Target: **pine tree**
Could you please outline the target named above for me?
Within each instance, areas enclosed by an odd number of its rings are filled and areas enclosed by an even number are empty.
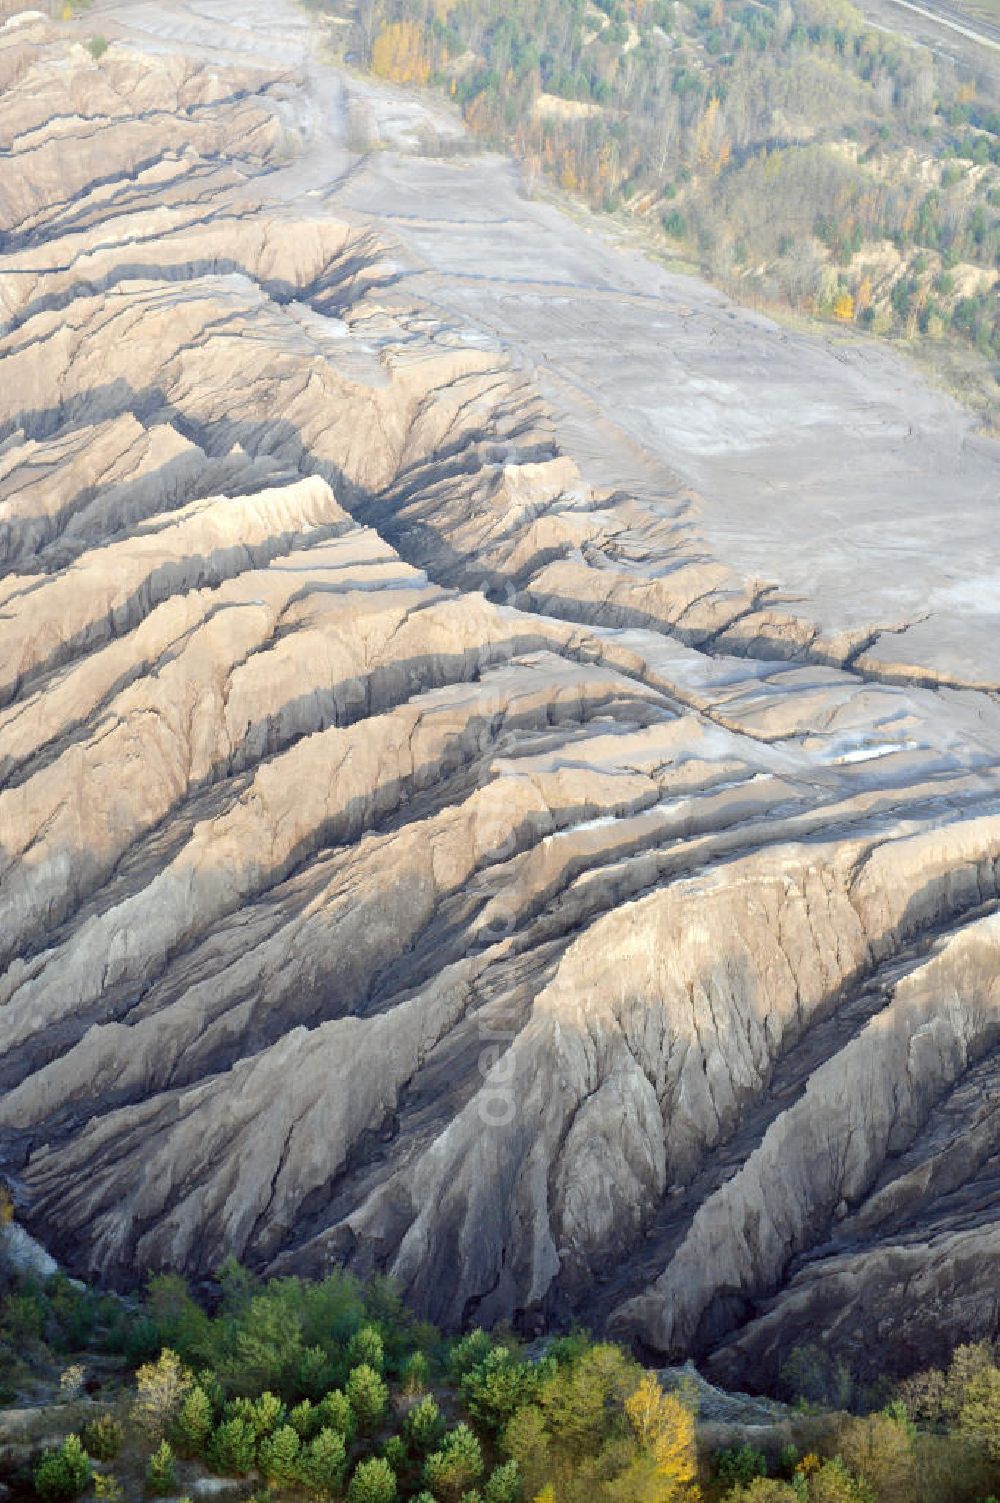
[[[266,1484],[280,1488],[291,1487],[299,1478],[299,1468],[301,1441],[299,1435],[291,1425],[284,1425],[262,1441],[259,1450],[259,1465]]]
[[[186,1394],[171,1428],[171,1435],[180,1454],[187,1457],[199,1457],[204,1455],[213,1424],[212,1406],[208,1396],[200,1385],[196,1385]]]
[[[388,1388],[377,1371],[367,1364],[360,1364],[350,1372],[345,1390],[351,1407],[362,1430],[371,1430],[377,1425],[385,1410],[388,1398]]]
[[[427,1454],[435,1448],[443,1435],[445,1427],[438,1405],[433,1396],[428,1395],[413,1406],[406,1419],[406,1432],[411,1445],[420,1454]]]
[[[428,1489],[444,1503],[458,1503],[462,1496],[482,1475],[483,1463],[480,1443],[469,1427],[463,1423],[447,1434],[439,1450],[429,1456],[424,1468],[424,1480]]]
[[[354,1368],[364,1364],[381,1373],[384,1367],[384,1345],[382,1337],[377,1328],[372,1325],[364,1325],[352,1336],[348,1344],[347,1354],[349,1367]]]
[[[359,1463],[350,1481],[347,1497],[349,1503],[395,1503],[397,1488],[396,1477],[385,1458],[371,1458]]]
[[[77,1435],[70,1434],[59,1449],[45,1452],[35,1468],[33,1478],[36,1491],[45,1503],[62,1503],[75,1498],[89,1486],[92,1475],[91,1464]]]
[[[209,1457],[213,1470],[222,1475],[245,1475],[253,1469],[256,1459],[256,1437],[252,1428],[243,1418],[232,1418],[219,1425],[209,1446]]]
[[[164,1439],[148,1460],[146,1472],[146,1489],[153,1497],[165,1497],[174,1492],[176,1485],[176,1475],[173,1452],[168,1442]]]
[[[517,1462],[512,1459],[494,1469],[487,1481],[483,1490],[484,1503],[519,1503],[522,1491],[520,1474]]]
[[[298,1477],[306,1491],[314,1498],[323,1503],[338,1496],[342,1487],[346,1464],[346,1449],[343,1436],[338,1432],[327,1428],[322,1430],[300,1453]]]
[[[328,1392],[313,1409],[313,1423],[315,1432],[323,1428],[332,1429],[343,1435],[348,1444],[353,1437],[356,1427],[356,1417],[350,1401],[345,1393],[339,1388]]]

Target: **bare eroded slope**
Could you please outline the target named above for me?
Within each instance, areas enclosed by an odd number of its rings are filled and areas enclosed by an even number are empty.
[[[721,1376],[765,1382],[791,1344],[820,1328],[851,1361],[883,1330],[901,1367],[997,1322],[990,1270],[1000,1239],[994,1166],[1000,1006],[1000,677],[991,576],[998,455],[961,414],[885,354],[812,346],[652,268],[623,252],[520,197],[504,163],[436,157],[455,122],[326,70],[297,11],[123,4],[98,13],[114,44],[97,64],[68,29],[23,16],[0,31],[0,1075],[0,1147],[31,1227],[76,1268],[126,1282],[154,1265],[206,1272],[230,1251],[268,1270],[320,1272],[334,1260],[392,1270],[434,1319],[539,1323],[576,1312],[665,1354],[709,1354]],[[851,458],[831,440],[862,413]],[[352,153],[359,131],[386,149]]]

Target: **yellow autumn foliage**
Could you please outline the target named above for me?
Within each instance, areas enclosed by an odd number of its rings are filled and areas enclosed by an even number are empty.
[[[720,98],[714,94],[707,102],[703,115],[696,128],[695,135],[695,154],[698,167],[716,177],[729,162],[731,150],[730,142],[722,131],[722,118],[720,114]]]
[[[380,77],[399,84],[427,84],[433,70],[433,60],[425,49],[423,29],[415,22],[402,21],[383,25],[374,42],[372,52],[372,71]]]
[[[697,1469],[694,1415],[675,1395],[663,1392],[655,1375],[648,1371],[632,1395],[625,1402],[625,1411],[637,1439],[655,1467],[655,1497],[665,1501],[683,1495],[688,1499],[694,1495],[689,1485],[694,1481]]]

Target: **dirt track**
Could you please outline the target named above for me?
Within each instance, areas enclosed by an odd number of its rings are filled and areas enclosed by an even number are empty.
[[[952,61],[963,73],[972,72],[982,89],[1000,94],[1000,24],[941,0],[862,0],[859,7],[869,19],[884,29],[894,30],[930,48],[937,56]]]

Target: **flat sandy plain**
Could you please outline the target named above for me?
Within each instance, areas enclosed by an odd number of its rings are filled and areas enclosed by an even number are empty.
[[[304,147],[291,167],[254,184],[253,193],[376,227],[419,299],[466,324],[469,343],[496,342],[535,379],[553,403],[559,439],[591,482],[634,490],[676,512],[681,504],[705,549],[829,631],[884,632],[869,651],[879,663],[918,666],[955,683],[1000,683],[1000,548],[1000,442],[977,434],[974,416],[923,380],[904,358],[866,338],[798,334],[735,304],[697,278],[668,272],[612,237],[526,195],[515,166],[493,155],[433,156],[434,142],[462,136],[462,124],[446,106],[356,77],[323,61],[322,30],[289,0],[248,0],[236,13],[222,0],[101,0],[92,13],[94,25],[144,46],[243,63],[285,61],[307,79],[288,124]]]

